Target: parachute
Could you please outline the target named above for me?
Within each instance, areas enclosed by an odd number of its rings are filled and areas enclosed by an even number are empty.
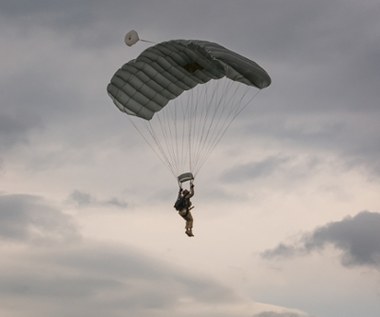
[[[157,44],[146,49],[136,58],[123,65],[113,76],[106,90],[116,106],[130,118],[131,122],[162,161],[169,169],[179,182],[192,181],[221,139],[232,122],[243,109],[247,107],[260,90],[271,85],[271,79],[267,72],[255,62],[216,43],[199,40],[172,40]],[[133,31],[125,41],[131,44],[140,39]]]

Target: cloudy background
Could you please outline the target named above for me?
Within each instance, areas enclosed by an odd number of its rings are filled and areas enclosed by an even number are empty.
[[[380,124],[380,1],[330,1],[278,0],[246,1],[122,0],[96,1],[0,0],[0,252],[0,315],[6,317],[94,316],[267,317],[315,317],[356,316],[378,317],[380,313]],[[235,122],[196,180],[195,239],[184,236],[184,223],[171,207],[177,191],[176,181],[149,149],[107,95],[106,86],[115,70],[149,46],[143,42],[127,49],[122,39],[129,29],[136,29],[142,38],[157,42],[175,38],[213,40],[256,61],[269,72],[274,81]]]

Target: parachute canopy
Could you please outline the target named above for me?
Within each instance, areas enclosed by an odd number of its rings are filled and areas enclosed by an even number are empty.
[[[192,180],[203,165],[234,119],[250,103],[260,90],[271,85],[271,79],[265,70],[253,61],[218,44],[206,41],[194,40],[172,40],[149,47],[136,58],[123,65],[113,76],[107,88],[108,93],[117,107],[127,114],[132,124],[180,182]],[[135,31],[130,31],[125,38],[127,44],[133,45],[139,38]]]
[[[271,79],[264,69],[254,62],[215,43],[196,40],[175,40],[161,43],[147,49],[136,59],[125,64],[112,78],[107,90],[116,105],[121,111],[149,120],[171,100],[177,97],[185,91],[193,88],[197,85],[206,83],[212,79],[218,79],[225,77],[238,82],[261,89],[270,85]]]

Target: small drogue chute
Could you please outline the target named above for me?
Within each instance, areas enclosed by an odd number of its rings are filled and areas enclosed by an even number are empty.
[[[139,41],[139,37],[137,32],[134,30],[130,30],[125,36],[124,41],[127,46],[131,46],[138,42]]]
[[[148,40],[142,39],[140,39],[138,34],[137,31],[133,30],[131,30],[125,35],[124,40],[125,44],[130,47],[137,43],[139,41],[147,43],[155,44],[156,43]]]

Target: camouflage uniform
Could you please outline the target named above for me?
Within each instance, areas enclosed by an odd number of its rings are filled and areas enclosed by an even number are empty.
[[[186,200],[186,207],[178,211],[179,215],[185,219],[186,223],[185,230],[186,228],[186,234],[189,236],[194,236],[192,232],[193,222],[193,218],[190,210],[193,208],[190,199],[194,194],[194,185],[192,184],[190,188],[190,192],[187,190],[180,190],[178,197],[179,200],[183,196]]]

